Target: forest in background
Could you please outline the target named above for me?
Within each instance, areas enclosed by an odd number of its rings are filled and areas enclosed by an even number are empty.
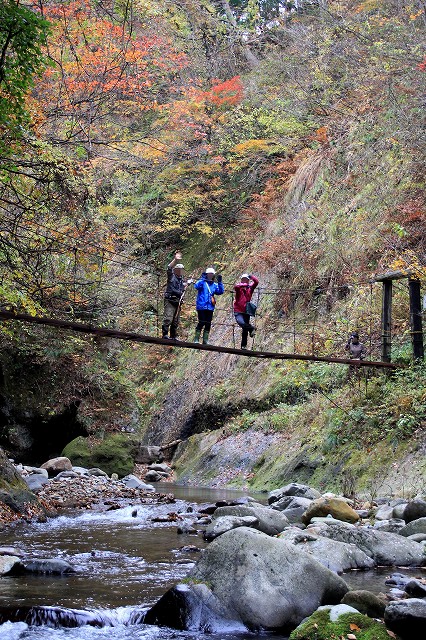
[[[424,116],[426,3],[422,1],[213,1],[87,0],[22,2],[5,0],[0,5],[0,302],[3,308],[153,334],[157,333],[165,266],[176,248],[182,249],[188,274],[199,275],[207,261],[223,272],[228,289],[243,269],[258,273],[266,289],[258,322],[258,345],[275,350],[341,355],[348,331],[357,328],[368,341],[370,353],[377,356],[380,339],[380,291],[369,284],[373,275],[389,269],[409,270],[425,282]],[[108,433],[136,432],[167,441],[175,431],[161,411],[171,386],[190,380],[178,420],[197,423],[194,405],[229,404],[217,424],[233,433],[253,428],[282,433],[312,424],[325,455],[349,446],[355,423],[364,453],[383,441],[392,448],[423,442],[426,409],[424,365],[390,380],[379,377],[355,383],[333,367],[239,363],[224,373],[222,364],[151,347],[129,346],[5,322],[0,329],[3,379],[0,443],[13,453],[23,447],[18,426],[28,412],[40,430],[65,416],[70,424],[61,444],[82,432],[99,442]],[[401,284],[394,292],[393,358],[406,365],[411,361],[407,290]],[[184,309],[183,334],[191,339],[195,316],[191,299]],[[232,328],[217,324],[215,342],[232,344]],[[301,329],[295,343],[293,328],[309,319],[309,331]],[[206,377],[215,393],[207,402]]]

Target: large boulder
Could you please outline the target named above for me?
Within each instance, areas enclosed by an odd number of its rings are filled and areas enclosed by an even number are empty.
[[[374,560],[354,545],[324,538],[296,528],[290,528],[279,534],[279,538],[290,542],[311,555],[327,568],[336,573],[340,574],[348,570],[354,569],[363,570],[374,568]]]
[[[188,584],[182,589],[172,589],[146,614],[145,623],[201,631],[224,631],[224,619],[228,630],[244,625],[248,629],[290,630],[323,604],[337,604],[348,590],[345,582],[310,556],[287,542],[268,536],[261,532],[247,527],[242,527],[225,533],[212,542],[187,577]],[[207,620],[200,615],[208,609],[213,612],[213,616]]]
[[[426,599],[412,598],[411,599],[396,601],[390,603],[385,610],[384,619],[387,627],[397,634],[400,640],[416,640],[424,637],[426,626]]]
[[[65,456],[62,456],[54,458],[48,460],[48,461],[41,465],[41,468],[47,470],[49,477],[55,477],[60,473],[64,471],[71,471],[73,466],[70,460]]]
[[[426,556],[422,545],[397,534],[379,531],[372,528],[363,527],[359,527],[345,523],[335,523],[322,527],[320,531],[321,535],[330,539],[355,545],[374,560],[376,565],[391,566],[422,566],[426,564]]]
[[[322,497],[312,501],[302,517],[302,522],[307,524],[315,517],[325,517],[329,515],[338,520],[345,522],[354,523],[359,520],[359,515],[345,500],[337,497]]]
[[[132,473],[134,468],[134,462],[137,448],[137,444],[134,439],[125,434],[117,433],[109,435],[99,443],[91,445],[87,438],[79,437],[69,443],[62,452],[62,456],[68,456],[73,465],[80,466],[87,468],[94,467],[104,470],[110,477],[112,473],[116,473],[120,478]]]
[[[251,503],[250,506],[246,505],[241,505],[218,507],[213,514],[213,520],[223,516],[235,516],[239,517],[246,516],[254,516],[258,521],[257,529],[268,535],[276,535],[285,529],[290,524],[287,518],[281,512],[275,511],[271,508],[257,503]]]

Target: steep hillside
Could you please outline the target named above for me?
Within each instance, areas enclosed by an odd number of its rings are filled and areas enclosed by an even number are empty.
[[[277,10],[264,3],[220,3],[134,3],[131,15],[114,4],[81,2],[74,12],[60,12],[54,1],[46,4],[45,19],[37,28],[38,80],[17,116],[21,124],[9,130],[11,143],[0,147],[1,164],[0,302],[5,308],[156,335],[161,324],[165,268],[177,248],[182,250],[187,276],[197,277],[210,264],[223,274],[226,293],[217,301],[211,343],[239,347],[240,333],[232,314],[232,286],[244,271],[259,276],[255,349],[343,357],[349,333],[358,330],[370,359],[381,358],[381,288],[374,275],[392,269],[411,274],[425,285],[426,225],[424,183],[425,4],[417,1],[303,2]],[[64,445],[82,435],[91,451],[113,435],[129,441],[125,466],[130,464],[135,443],[163,444],[182,439],[173,459],[179,482],[266,488],[297,479],[350,492],[384,490],[416,493],[426,480],[424,461],[426,405],[424,364],[412,365],[407,279],[400,279],[394,286],[391,359],[409,368],[388,376],[377,370],[350,371],[341,365],[275,361],[71,336],[67,333],[3,323],[0,333],[0,443],[11,455],[32,463],[61,452]],[[188,289],[183,310],[180,338],[192,341],[196,322],[193,288]],[[83,75],[78,59],[91,59]],[[45,37],[49,46],[40,54]]]

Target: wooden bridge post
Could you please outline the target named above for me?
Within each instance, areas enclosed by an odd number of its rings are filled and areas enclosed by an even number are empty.
[[[410,278],[409,281],[410,316],[411,335],[414,361],[424,359],[423,330],[422,331],[421,297],[420,282],[418,279]]]
[[[385,362],[391,362],[391,334],[392,312],[392,279],[383,279],[382,315],[382,360]]]

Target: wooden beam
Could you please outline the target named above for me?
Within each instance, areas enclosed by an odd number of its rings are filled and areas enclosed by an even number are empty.
[[[409,279],[410,316],[411,334],[413,353],[413,357],[415,361],[424,359],[424,350],[423,339],[422,320],[421,297],[420,281],[416,279]]]
[[[371,282],[382,282],[388,280],[396,280],[410,277],[414,275],[414,272],[410,270],[402,271],[389,271],[378,275],[373,278]]]
[[[296,360],[343,364],[364,367],[403,368],[402,366],[388,362],[360,360],[298,354],[289,354],[278,352],[269,352],[246,350],[227,347],[189,342],[177,341],[135,333],[127,332],[68,321],[13,312],[0,309],[0,318],[6,320],[19,321],[55,327],[94,335],[150,344],[161,345],[176,348],[187,348],[197,350],[232,354],[247,357],[281,360]]]

